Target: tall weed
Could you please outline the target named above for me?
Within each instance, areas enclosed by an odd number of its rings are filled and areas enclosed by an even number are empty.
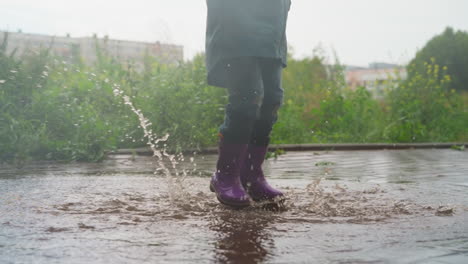
[[[104,158],[107,151],[123,148],[145,147],[146,140],[137,118],[119,97],[114,96],[113,90],[117,87],[124,92],[152,123],[151,128],[158,136],[170,135],[165,147],[173,152],[216,145],[218,126],[222,123],[227,96],[225,89],[207,86],[203,55],[196,56],[193,60],[172,65],[161,64],[156,58],[146,57],[143,70],[139,70],[131,63],[121,64],[98,49],[98,59],[94,65],[86,65],[78,59],[73,61],[54,56],[46,50],[21,54],[6,54],[7,36],[0,46],[0,160],[22,162],[32,159],[98,161]],[[376,99],[363,87],[351,91],[344,83],[343,70],[338,63],[332,67],[326,65],[324,56],[318,55],[311,58],[296,60],[291,58],[283,76],[285,99],[272,134],[272,143],[333,143],[456,141],[468,140],[468,118],[467,95],[448,90],[449,76],[433,62],[426,64],[427,70],[425,74],[416,74],[398,85],[389,84],[383,98]]]

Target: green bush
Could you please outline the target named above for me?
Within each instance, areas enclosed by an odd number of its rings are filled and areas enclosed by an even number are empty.
[[[107,151],[122,148],[144,147],[147,142],[139,120],[120,96],[114,96],[117,89],[130,98],[133,104],[151,123],[150,128],[159,137],[170,135],[168,139],[160,144],[173,151],[202,148],[216,145],[218,126],[222,123],[227,94],[224,89],[208,86],[203,55],[196,56],[193,60],[175,65],[163,65],[154,58],[146,57],[143,70],[137,70],[133,64],[122,65],[98,49],[98,59],[94,65],[85,65],[79,59],[72,62],[66,62],[44,50],[38,53],[30,52],[20,56],[6,53],[7,37],[3,40],[0,51],[0,160],[21,163],[30,159],[98,161],[104,158]],[[299,60],[291,59],[283,75],[285,99],[272,135],[272,143],[335,143],[392,142],[459,141],[468,140],[468,122],[467,95],[449,89],[450,77],[434,62],[425,65],[426,73],[416,73],[396,86],[390,82],[383,98],[376,99],[363,87],[353,90],[348,89],[344,83],[343,70],[339,66],[327,67],[323,55]]]
[[[434,58],[441,67],[448,67],[447,72],[451,77],[452,80],[449,85],[449,89],[454,89],[458,91],[468,91],[468,32],[460,30],[456,31],[452,27],[447,27],[444,32],[434,37],[426,43],[426,45],[419,51],[417,53],[415,57],[410,63],[411,67],[409,70],[410,77],[417,73],[425,76],[426,72],[426,67],[425,63],[429,63]]]
[[[156,63],[152,64],[151,70],[148,74],[153,77],[137,88],[140,92],[138,96],[134,98],[136,104],[152,123],[152,129],[159,137],[169,133],[170,137],[167,142],[169,149],[180,151],[186,149],[198,149],[215,144],[217,137],[217,127],[221,124],[224,114],[224,106],[226,102],[226,90],[206,85],[206,73],[203,56],[197,56],[193,60],[174,67],[166,66]]]
[[[454,90],[449,89],[451,80],[450,76],[446,74],[448,67],[440,68],[434,60],[430,63],[425,63],[425,73],[415,72],[413,76],[397,87],[390,89],[387,97],[387,101],[389,109],[389,124],[385,129],[385,135],[391,142],[419,142],[438,141],[443,142],[448,141],[465,140],[468,136],[468,116],[466,105],[464,105],[460,95]]]

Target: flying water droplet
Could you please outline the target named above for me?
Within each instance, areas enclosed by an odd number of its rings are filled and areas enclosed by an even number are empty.
[[[137,115],[140,125],[144,132],[144,136],[147,140],[147,144],[151,149],[153,153],[153,157],[156,157],[159,166],[154,173],[156,175],[160,172],[166,176],[167,183],[169,186],[169,195],[172,202],[176,203],[180,202],[184,203],[185,199],[184,196],[188,195],[186,188],[183,183],[183,178],[179,177],[181,175],[177,167],[178,163],[174,155],[169,154],[166,150],[167,144],[164,144],[163,148],[158,147],[157,143],[167,141],[169,137],[168,132],[163,138],[158,138],[153,132],[150,127],[152,124],[143,114],[141,110],[136,108],[133,104],[130,97],[124,94],[119,85],[114,83],[113,86],[114,90],[113,91],[114,95],[123,99],[125,105],[128,105],[131,111]],[[169,160],[172,166],[167,168],[164,161],[165,159]],[[184,168],[182,175],[186,177],[186,172]],[[134,143],[136,140],[132,138]]]

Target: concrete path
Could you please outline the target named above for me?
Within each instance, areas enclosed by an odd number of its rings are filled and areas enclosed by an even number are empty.
[[[409,150],[322,151],[290,152],[265,162],[265,170],[272,184],[284,190],[288,196],[287,210],[280,212],[263,211],[259,205],[243,210],[232,210],[219,204],[207,186],[216,161],[216,155],[203,155],[180,157],[175,170],[167,160],[163,165],[170,169],[171,175],[166,175],[155,158],[145,156],[113,155],[100,164],[75,163],[71,164],[39,163],[29,165],[19,170],[11,167],[0,167],[0,263],[279,263],[468,263],[468,152],[448,149],[415,149]]]

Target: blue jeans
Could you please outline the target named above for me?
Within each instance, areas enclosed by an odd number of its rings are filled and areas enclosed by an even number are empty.
[[[269,136],[278,117],[278,111],[283,102],[283,96],[284,92],[281,86],[283,64],[280,59],[255,57],[239,57],[237,58],[228,59],[223,63],[227,71],[227,77],[228,103],[226,107],[224,123],[220,126],[220,132],[226,142],[237,144],[246,144],[248,143],[260,146],[266,146],[269,142]]]

